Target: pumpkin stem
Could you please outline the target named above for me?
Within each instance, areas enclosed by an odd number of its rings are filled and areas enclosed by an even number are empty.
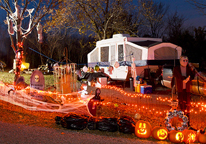
[[[206,128],[206,126],[203,131],[205,134]]]

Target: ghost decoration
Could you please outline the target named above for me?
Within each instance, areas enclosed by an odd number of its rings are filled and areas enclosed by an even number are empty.
[[[81,94],[81,98],[86,98],[88,93],[87,90],[87,85],[86,84],[82,84],[82,89],[84,89],[78,92],[79,93]]]
[[[41,43],[43,42],[43,38],[42,31],[43,29],[41,24],[39,22],[37,26],[36,29],[37,27],[38,38],[38,42]]]
[[[13,23],[12,20],[9,19],[9,17],[7,17],[8,31],[8,32],[10,35],[14,35]]]

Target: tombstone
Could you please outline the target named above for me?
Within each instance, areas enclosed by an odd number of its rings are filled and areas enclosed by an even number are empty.
[[[30,87],[36,89],[40,90],[44,90],[45,85],[45,81],[44,76],[41,71],[37,70],[36,70],[31,74],[30,81]]]
[[[25,80],[23,76],[20,76],[17,80],[15,84],[16,85],[21,82],[25,82]]]
[[[20,76],[17,80],[15,84],[15,88],[16,90],[20,90],[25,88],[29,85],[25,83],[25,80],[23,76]]]

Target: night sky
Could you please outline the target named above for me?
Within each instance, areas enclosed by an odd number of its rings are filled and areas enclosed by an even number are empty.
[[[176,11],[181,15],[186,18],[185,25],[186,26],[196,26],[194,27],[202,26],[200,27],[206,26],[206,15],[201,14],[196,8],[184,0],[155,0],[153,1],[165,3],[167,5],[169,5],[169,13],[174,13]],[[6,13],[1,8],[0,10],[0,24],[3,25],[5,24],[3,22],[6,18]]]
[[[170,6],[169,12],[174,12],[176,11],[181,15],[186,18],[185,25],[186,26],[196,26],[194,27],[202,26],[200,27],[206,26],[206,15],[201,14],[197,9],[194,9],[196,8],[184,0],[155,0],[156,2],[160,1],[165,4]]]

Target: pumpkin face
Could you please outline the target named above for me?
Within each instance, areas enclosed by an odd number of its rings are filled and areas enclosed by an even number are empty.
[[[183,142],[184,138],[184,136],[182,132],[180,131],[173,130],[169,132],[168,137],[171,142],[175,143],[179,143]]]
[[[145,121],[141,120],[137,122],[135,128],[135,133],[137,137],[142,138],[148,138],[151,134],[151,128],[152,130],[150,123],[149,123]]]
[[[195,131],[191,130],[183,130],[183,132],[182,132],[184,135],[184,140],[182,140],[186,143],[194,143],[196,141],[197,137],[197,135]]]
[[[154,138],[158,140],[165,140],[166,139],[168,135],[168,131],[165,127],[155,126],[152,131],[152,134],[153,138]]]

